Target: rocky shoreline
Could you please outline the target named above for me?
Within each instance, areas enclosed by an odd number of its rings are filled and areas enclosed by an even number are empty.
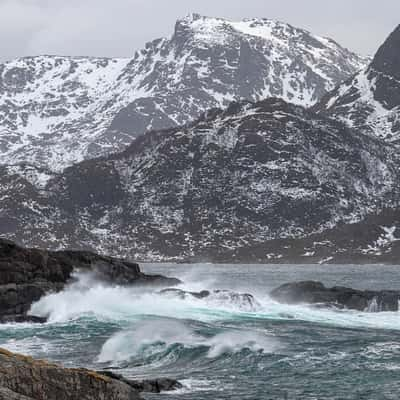
[[[75,251],[65,251],[55,252],[37,249],[28,249],[21,247],[10,241],[0,239],[0,322],[44,322],[43,318],[27,315],[31,305],[49,292],[57,292],[63,289],[65,285],[73,281],[73,272],[90,272],[99,279],[121,285],[151,285],[163,287],[178,285],[179,280],[158,275],[147,275],[141,272],[138,264],[120,259],[102,256],[91,252]]]
[[[141,272],[138,264],[120,259],[102,256],[91,252],[73,251],[64,251],[56,252],[37,249],[27,249],[7,240],[0,239],[0,323],[19,322],[42,323],[47,322],[45,317],[29,315],[29,311],[32,304],[48,293],[61,291],[66,285],[74,281],[74,272],[90,272],[97,279],[119,285],[150,285],[161,288],[174,286],[180,283],[179,279],[165,277],[160,275],[147,275]],[[150,392],[157,393],[182,387],[176,380],[166,378],[141,381],[133,381],[108,371],[97,372],[84,369],[68,369],[51,363],[12,353],[6,350],[0,349],[0,400],[103,400],[132,400],[141,399],[139,392]]]
[[[172,379],[159,379],[144,381],[135,381],[126,379],[121,376],[105,371],[98,372],[85,369],[78,369],[64,368],[55,364],[10,352],[0,348],[0,400],[124,400],[141,400],[140,392],[157,392],[173,390],[183,387],[180,383]]]

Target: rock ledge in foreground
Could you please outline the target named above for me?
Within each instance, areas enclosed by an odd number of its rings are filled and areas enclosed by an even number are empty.
[[[6,350],[0,349],[0,400],[118,400],[140,400],[139,391],[124,382],[93,371],[82,369],[67,369],[51,363],[12,353]]]

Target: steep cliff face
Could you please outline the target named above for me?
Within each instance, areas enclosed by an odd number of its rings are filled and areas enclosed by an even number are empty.
[[[232,253],[233,249],[240,249],[243,259],[253,248],[270,241],[302,238],[317,234],[342,224],[358,222],[366,216],[398,203],[399,174],[397,152],[383,142],[349,129],[343,124],[317,115],[299,106],[289,104],[278,98],[254,103],[248,102],[232,103],[226,110],[213,109],[192,124],[168,130],[150,132],[140,137],[125,151],[109,157],[83,162],[49,178],[43,186],[30,183],[26,170],[4,169],[0,195],[2,199],[0,215],[6,223],[0,225],[0,233],[27,244],[84,248],[88,247],[113,254],[128,255],[137,259],[198,258],[217,258]],[[268,259],[266,252],[260,259]]]
[[[177,22],[174,33],[170,38],[156,40],[148,44],[131,59],[117,59],[47,56],[23,58],[0,65],[0,163],[7,164],[26,162],[58,171],[76,162],[124,149],[137,136],[149,129],[160,129],[180,125],[198,117],[201,113],[212,107],[223,107],[233,100],[244,99],[255,101],[271,96],[276,96],[295,103],[307,106],[312,105],[328,91],[363,67],[367,60],[341,47],[332,40],[316,36],[304,30],[271,20],[257,19],[234,22],[221,19],[191,15]]]
[[[370,65],[327,95],[316,105],[315,110],[320,113],[324,113],[366,133],[382,138],[389,142],[398,142],[400,131],[400,28],[399,25],[379,49]]]

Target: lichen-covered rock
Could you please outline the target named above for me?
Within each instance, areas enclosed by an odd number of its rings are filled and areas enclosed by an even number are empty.
[[[0,399],[9,400],[103,400],[140,400],[139,392],[131,386],[123,382],[90,370],[80,369],[67,369],[45,361],[35,360],[29,357],[19,355],[0,349]]]

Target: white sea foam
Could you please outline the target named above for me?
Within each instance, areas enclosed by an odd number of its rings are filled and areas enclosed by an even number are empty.
[[[154,320],[152,321],[141,322],[137,328],[119,332],[114,335],[104,344],[98,357],[98,362],[110,362],[129,361],[132,357],[140,355],[141,357],[163,352],[172,345],[181,345],[188,348],[203,347],[208,350],[207,357],[211,358],[215,358],[227,353],[237,353],[244,349],[248,349],[256,352],[271,352],[278,348],[279,344],[276,339],[259,332],[250,332],[243,330],[227,330],[210,337],[202,335],[183,323],[176,321]]]
[[[133,321],[144,316],[153,316],[180,319],[189,319],[207,322],[218,320],[235,320],[239,318],[250,318],[278,320],[292,319],[317,323],[348,327],[356,327],[400,330],[400,320],[398,312],[391,312],[369,313],[346,310],[320,309],[305,305],[287,305],[274,302],[267,296],[256,299],[256,308],[250,310],[246,304],[241,304],[235,296],[213,295],[204,299],[198,299],[192,296],[187,296],[183,298],[164,296],[156,292],[133,287],[126,287],[112,286],[96,281],[85,275],[79,275],[79,280],[62,292],[45,296],[31,307],[31,314],[42,316],[49,316],[49,323],[66,322],[86,315],[90,315],[115,321]],[[201,289],[206,289],[205,284]],[[183,287],[191,287],[190,284]]]

